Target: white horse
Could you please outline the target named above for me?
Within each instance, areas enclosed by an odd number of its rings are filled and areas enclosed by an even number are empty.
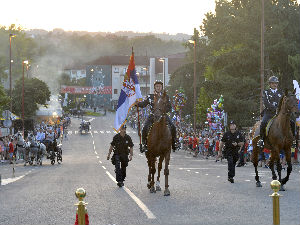
[[[35,166],[38,162],[41,166],[42,164],[43,158],[46,154],[46,157],[48,154],[46,150],[46,146],[42,143],[36,140],[35,136],[31,133],[28,135],[28,139],[30,143],[30,145],[29,149],[30,149],[29,153],[29,157],[32,163],[34,163],[33,162],[35,158]]]
[[[19,132],[15,134],[15,137],[17,141],[16,146],[16,150],[18,153],[19,157],[21,157],[22,156],[24,160],[24,166],[26,166],[27,161],[28,163],[29,153],[29,143],[25,141],[21,132]]]

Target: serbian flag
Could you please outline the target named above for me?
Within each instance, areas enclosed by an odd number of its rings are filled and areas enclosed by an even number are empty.
[[[134,54],[132,51],[132,53],[126,75],[125,75],[122,89],[119,97],[118,104],[116,111],[116,115],[114,123],[114,130],[119,133],[120,128],[125,124],[128,113],[134,104],[137,99],[140,100],[142,99],[140,88],[136,74],[134,58]]]

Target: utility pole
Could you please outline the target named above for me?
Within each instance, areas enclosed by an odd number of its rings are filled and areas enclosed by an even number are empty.
[[[264,0],[262,0],[262,11],[261,28],[261,77],[260,75],[261,81],[260,99],[260,112],[262,112],[263,108],[263,104],[262,100],[264,88],[264,32],[265,28],[264,23]]]

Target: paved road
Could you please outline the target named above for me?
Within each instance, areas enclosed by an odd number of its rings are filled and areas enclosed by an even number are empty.
[[[79,120],[74,118],[69,129],[68,140],[63,140],[63,164],[51,165],[49,161],[45,161],[43,166],[30,166],[24,167],[20,162],[16,166],[15,178],[12,179],[12,165],[0,165],[0,172],[2,176],[2,183],[6,185],[0,187],[0,224],[71,224],[75,222],[76,200],[74,193],[77,188],[84,187],[87,192],[88,211],[91,224],[117,224],[219,224],[241,224],[272,224],[272,202],[269,196],[272,192],[269,185],[271,181],[271,174],[269,170],[264,168],[259,168],[263,184],[263,188],[256,188],[254,180],[254,168],[250,165],[238,169],[234,185],[227,181],[227,172],[226,161],[217,163],[213,160],[194,158],[186,152],[180,152],[172,153],[169,179],[171,196],[165,197],[161,191],[151,195],[146,187],[148,170],[145,156],[138,151],[138,134],[130,128],[127,129],[135,144],[133,161],[129,164],[127,177],[124,188],[118,188],[114,179],[114,168],[106,158],[109,146],[114,134],[112,127],[114,115],[109,113],[106,117],[94,118],[85,118],[92,121],[92,133],[82,135],[78,134]],[[300,196],[299,188],[300,176],[299,166],[295,166],[289,181],[286,187],[287,191],[282,193],[281,203],[281,224],[296,225],[300,224],[299,212],[300,208],[299,200]],[[162,178],[160,186],[164,187],[164,178]]]

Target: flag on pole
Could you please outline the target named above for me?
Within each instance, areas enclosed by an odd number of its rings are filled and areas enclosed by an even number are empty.
[[[118,104],[116,111],[116,115],[114,123],[114,130],[119,133],[120,128],[125,124],[128,113],[134,104],[137,99],[141,101],[142,97],[135,68],[134,55],[133,50],[130,59],[129,64],[126,75],[125,75],[122,89],[119,97]]]

